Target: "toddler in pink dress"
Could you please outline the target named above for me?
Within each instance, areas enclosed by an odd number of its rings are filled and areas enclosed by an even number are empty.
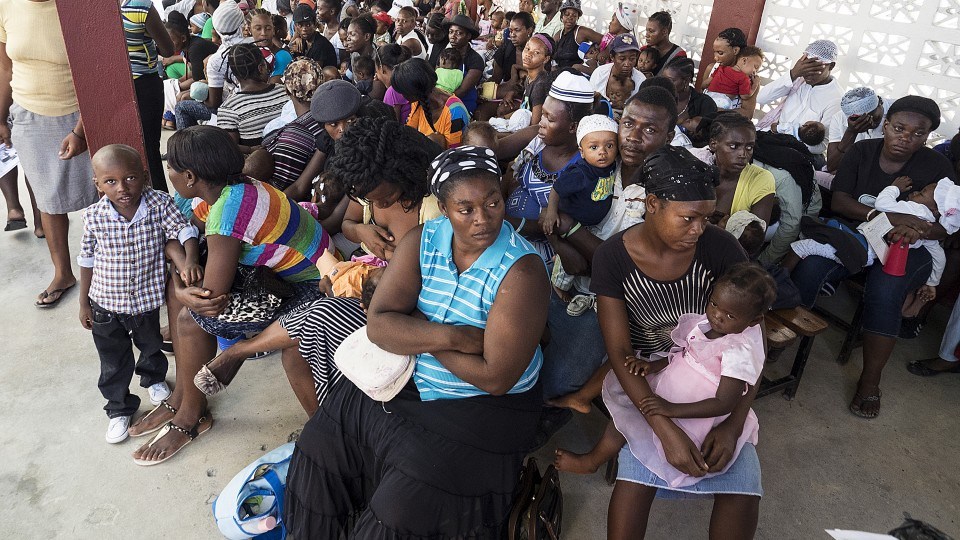
[[[710,431],[727,417],[750,387],[758,383],[765,362],[764,337],[760,322],[776,295],[775,283],[763,269],[748,263],[735,266],[717,281],[706,308],[706,314],[684,314],[671,334],[675,346],[667,353],[655,353],[647,360],[631,357],[624,360],[631,374],[646,377],[653,394],[641,400],[639,409],[624,392],[615,373],[609,372],[604,381],[603,398],[613,421],[596,447],[587,454],[580,455],[558,449],[555,464],[558,469],[570,472],[590,473],[618,453],[624,442],[628,442],[631,453],[648,469],[673,488],[689,486],[706,477],[723,474],[736,459],[745,443],[757,444],[758,422],[754,411],[749,412],[733,456],[723,470],[698,477],[688,475],[676,469],[667,461],[661,442],[646,420],[647,416],[656,414],[672,418],[699,449]]]

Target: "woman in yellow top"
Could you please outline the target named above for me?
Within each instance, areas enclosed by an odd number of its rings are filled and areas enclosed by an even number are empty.
[[[392,120],[361,118],[343,135],[337,147],[348,151],[338,151],[330,158],[329,169],[351,198],[343,220],[342,231],[346,238],[361,245],[364,251],[385,261],[390,260],[399,241],[408,231],[429,220],[440,216],[437,198],[432,195],[420,164],[424,160],[430,161],[441,150],[415,131]]]
[[[412,127],[438,144],[443,149],[454,148],[461,144],[463,130],[470,120],[468,110],[456,95],[445,92],[436,87],[437,76],[432,66],[424,60],[414,58],[401,63],[395,69],[391,77],[391,86],[412,104],[406,125]]]
[[[97,201],[97,192],[91,179],[93,175],[78,106],[55,0],[8,0],[0,3],[0,119],[12,118],[12,130],[5,121],[0,122],[0,141],[16,149],[26,177],[30,178],[54,268],[54,277],[37,299],[35,305],[41,308],[54,307],[77,280],[72,270],[68,241],[68,213],[80,210]]]
[[[717,195],[716,217],[718,221],[741,210],[749,211],[769,225],[773,208],[776,202],[774,177],[769,171],[750,163],[756,141],[756,130],[752,122],[740,114],[732,112],[725,112],[718,115],[711,125],[709,148],[715,157],[715,163],[719,170],[720,182],[716,189]]]

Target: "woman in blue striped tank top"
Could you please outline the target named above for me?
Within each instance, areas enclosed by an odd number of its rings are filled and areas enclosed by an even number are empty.
[[[537,377],[543,358],[538,344],[545,327],[550,291],[545,267],[534,248],[504,221],[504,204],[499,185],[500,174],[493,152],[485,148],[463,147],[443,152],[432,164],[432,189],[445,216],[428,222],[402,239],[370,304],[367,332],[371,340],[390,352],[417,356],[413,380],[391,402],[376,403],[345,378],[335,384],[301,434],[289,468],[284,517],[290,534],[296,538],[502,538],[523,457],[532,448],[543,400]]]

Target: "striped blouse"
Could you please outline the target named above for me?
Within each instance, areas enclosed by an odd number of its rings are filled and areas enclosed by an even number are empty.
[[[500,283],[514,263],[525,255],[536,254],[534,248],[505,221],[496,241],[482,253],[469,269],[460,275],[454,262],[452,250],[453,230],[448,218],[438,218],[424,224],[421,239],[420,265],[422,276],[422,285],[418,300],[418,309],[431,321],[445,324],[474,326],[480,328],[486,328],[487,317],[495,299]],[[442,399],[456,399],[487,394],[450,372],[431,354],[423,353],[418,356],[413,377],[423,401]],[[537,381],[543,358],[539,346],[523,374],[509,393],[519,393],[529,390]]]
[[[123,28],[131,70],[134,79],[144,75],[153,74],[158,74],[157,67],[158,54],[154,40],[147,35],[146,24],[147,17],[153,4],[151,0],[125,0],[121,6],[121,15]]]
[[[264,139],[263,146],[273,157],[275,171],[270,183],[282,191],[297,181],[316,151],[316,140],[324,128],[316,122],[309,111],[304,114]]]
[[[194,207],[195,216],[205,223],[206,236],[215,235],[229,236],[243,241],[239,263],[248,266],[268,266],[282,279],[292,282],[317,280],[321,277],[315,264],[330,244],[330,237],[310,214],[273,186],[252,179],[247,182],[225,186],[219,199],[210,207],[203,201]]]
[[[284,86],[273,84],[263,90],[255,92],[238,91],[223,101],[218,110],[217,117],[217,126],[224,130],[238,132],[241,145],[259,145],[262,141],[263,130],[270,121],[280,116],[284,105],[289,99]]]

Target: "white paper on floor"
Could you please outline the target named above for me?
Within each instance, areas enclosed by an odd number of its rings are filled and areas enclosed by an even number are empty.
[[[834,530],[825,530],[836,540],[896,540],[896,538],[892,536],[884,534],[871,533],[859,531],[832,529]]]

